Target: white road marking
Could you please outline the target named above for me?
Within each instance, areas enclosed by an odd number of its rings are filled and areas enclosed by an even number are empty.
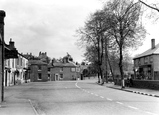
[[[98,96],[96,93],[95,96]]]
[[[36,115],[39,115],[34,106],[33,105],[32,101],[29,99],[27,100],[31,103],[30,104],[32,107]]]
[[[67,88],[66,86],[65,88]]]
[[[103,98],[105,97],[101,96],[99,97]]]
[[[129,108],[136,109],[137,111],[138,108],[132,106],[128,106]]]
[[[157,114],[149,112],[145,112],[152,115],[157,115]]]
[[[78,82],[77,81],[75,85],[76,87],[81,89],[82,88],[77,85]]]
[[[108,98],[107,99],[107,100],[112,101],[112,99]]]
[[[91,93],[92,95],[94,94],[92,93]]]
[[[122,105],[124,104],[120,102],[119,102],[115,102]]]

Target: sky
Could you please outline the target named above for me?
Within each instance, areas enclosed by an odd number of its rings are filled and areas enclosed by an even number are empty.
[[[142,17],[142,24],[146,30],[146,37],[144,38],[143,45],[138,47],[136,50],[132,50],[132,54],[130,50],[130,52],[132,57],[136,57],[135,56],[142,53],[147,50],[151,48],[151,39],[155,39],[155,44],[157,45],[159,42],[159,12],[156,11],[149,8],[144,5],[142,5],[143,16]],[[159,8],[159,1],[157,0],[141,0],[148,4],[154,7],[155,7]],[[155,3],[156,5],[156,6],[154,5]]]
[[[81,62],[83,59],[82,54],[83,56],[83,49],[81,49],[75,44],[78,38],[76,36],[75,38],[76,30],[84,25],[84,23],[90,14],[103,6],[99,0],[0,0],[0,8],[6,12],[5,23],[5,41],[8,45],[10,38],[15,42],[15,46],[20,53],[31,53],[34,55],[38,56],[40,51],[43,52],[47,52],[47,55],[51,58],[58,58],[66,56],[67,52],[73,57],[74,61]]]
[[[75,36],[77,28],[83,27],[85,22],[91,13],[95,12],[97,9],[101,9],[103,5],[102,4],[101,0],[0,0],[0,8],[6,12],[5,23],[5,41],[8,45],[10,38],[15,42],[15,46],[20,53],[31,53],[36,56],[38,56],[39,52],[47,52],[47,55],[51,58],[57,58],[64,57],[68,52],[73,58],[75,62],[80,62],[84,59],[82,55],[84,54],[83,49],[81,49],[75,44],[78,38]],[[141,53],[151,47],[151,39],[154,38],[156,39],[156,44],[159,43],[158,35],[159,29],[159,19],[155,22],[154,19],[150,19],[147,14],[151,14],[151,10],[145,7],[146,12],[143,17],[143,24],[147,30],[147,34],[142,46],[137,49],[132,51],[132,56]],[[155,12],[153,16],[156,16]],[[149,0],[145,0],[146,2]]]

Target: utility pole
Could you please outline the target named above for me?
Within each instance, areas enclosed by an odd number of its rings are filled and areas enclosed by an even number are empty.
[[[108,41],[106,37],[105,39],[105,75],[106,83],[108,83]]]
[[[3,100],[4,102],[4,57],[5,59],[4,55],[5,57],[4,52],[5,54],[4,49],[5,51],[4,47],[5,43],[4,45],[4,18],[6,14],[5,15],[5,11],[1,10],[0,11],[0,37],[1,35],[0,42],[0,104]]]

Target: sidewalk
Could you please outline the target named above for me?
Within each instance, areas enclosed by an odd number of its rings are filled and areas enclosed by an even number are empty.
[[[148,89],[135,88],[131,87],[126,87],[122,89],[121,86],[115,85],[113,84],[115,83],[105,83],[101,86],[106,86],[106,87],[115,89],[129,92],[133,93],[137,93],[138,94],[150,96],[157,97],[159,98],[159,91],[158,90]]]
[[[12,86],[10,87],[5,87],[4,98],[4,102],[0,103],[0,115],[36,115],[36,114],[33,107],[32,106],[30,102],[30,100],[21,98],[20,99],[18,90],[15,90],[21,86]]]

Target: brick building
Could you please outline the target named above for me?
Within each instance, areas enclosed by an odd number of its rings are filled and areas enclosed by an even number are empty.
[[[30,74],[31,83],[32,82],[47,81],[48,81],[48,67],[47,63],[44,62],[40,60],[29,60]]]
[[[133,61],[134,59],[134,67],[135,75],[135,79],[139,79],[143,80],[141,79],[148,80],[159,80],[159,44],[155,45],[155,39],[152,39],[151,42],[151,48],[146,51],[135,57],[134,57]]]
[[[66,80],[75,80],[80,78],[80,67],[76,65],[73,61],[72,57],[68,54],[68,55],[63,58],[62,61],[57,61],[53,60],[52,65],[51,69],[50,67],[51,81]]]

